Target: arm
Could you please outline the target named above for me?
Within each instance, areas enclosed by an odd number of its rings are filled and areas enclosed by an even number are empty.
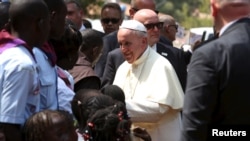
[[[162,116],[169,111],[169,106],[164,105],[157,103],[145,100],[134,100],[128,99],[130,100],[126,100],[126,106],[129,116],[133,122],[138,122],[136,121],[145,122],[155,122],[159,121]]]
[[[140,138],[144,140],[145,141],[151,141],[152,140],[150,134],[146,131],[147,130],[139,127],[137,127],[133,129],[133,133],[135,136]]]
[[[75,94],[65,83],[62,79],[58,77],[58,82],[57,86],[58,88],[57,92],[58,94],[58,98],[59,110],[63,110],[67,111],[71,114],[72,114],[71,105],[71,103],[70,103],[73,98]]]
[[[197,140],[201,141],[205,141],[207,137],[207,132],[208,126],[211,120],[211,117],[215,107],[217,99],[217,93],[218,93],[216,89],[218,85],[216,81],[216,74],[215,70],[214,61],[208,53],[209,52],[203,53],[198,50],[194,52],[189,68],[188,75],[187,86],[184,101],[182,127],[183,125],[182,137],[181,141],[187,141],[191,140],[195,141]]]
[[[112,55],[110,52],[107,57],[107,63],[106,63],[102,79],[102,88],[106,87],[107,86],[112,84],[113,83],[116,72],[116,67],[115,69],[114,61],[112,57]]]

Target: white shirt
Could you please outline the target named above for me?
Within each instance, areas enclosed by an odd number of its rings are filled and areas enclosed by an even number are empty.
[[[232,21],[227,24],[224,26],[222,28],[219,33],[219,36],[221,36],[226,30],[227,29],[233,24],[238,21],[238,19],[233,21]]]
[[[86,29],[86,27],[82,24],[81,28],[79,30],[80,32]]]

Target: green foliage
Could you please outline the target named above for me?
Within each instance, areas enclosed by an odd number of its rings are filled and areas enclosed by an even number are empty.
[[[102,5],[103,5],[105,1],[103,0],[79,0],[79,3],[80,1],[82,8],[83,6],[84,13],[85,13],[87,17],[92,18],[98,18],[100,15],[101,14],[97,11],[100,10]],[[90,13],[91,11],[92,10],[93,10],[95,14]]]
[[[176,20],[178,22],[183,26],[188,29],[192,27],[207,26],[212,26],[212,19],[206,18],[200,18],[196,15],[194,15],[194,12],[197,11],[207,14],[211,13],[210,12],[209,4],[209,0],[154,0],[156,1],[157,9],[162,13],[168,14],[173,16]],[[94,15],[89,14],[89,9],[86,7],[90,7],[90,9],[94,9],[98,7],[99,7],[100,10],[100,7],[104,4],[105,0],[80,0],[81,3],[83,7],[86,11],[88,17],[91,18],[97,18],[99,17],[98,12]],[[130,3],[130,0],[120,0],[121,2]],[[97,11],[99,10],[94,10]]]
[[[176,20],[178,22],[183,26],[188,29],[192,27],[207,26],[212,26],[212,22],[211,18],[201,18],[194,14],[196,10],[202,13],[209,14],[210,11],[209,6],[209,1],[207,0],[165,0],[166,2],[158,7],[159,11],[162,13],[168,14],[173,16]],[[163,0],[157,0],[159,2]]]

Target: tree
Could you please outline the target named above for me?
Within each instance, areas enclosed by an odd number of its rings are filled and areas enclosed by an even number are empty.
[[[80,2],[83,9],[87,17],[92,18],[99,18],[100,16],[100,11],[101,7],[104,3],[104,1],[102,0],[79,0],[79,2]]]

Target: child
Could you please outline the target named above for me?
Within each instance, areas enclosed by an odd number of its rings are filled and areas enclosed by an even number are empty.
[[[24,135],[25,141],[73,141],[77,141],[77,134],[75,133],[75,129],[73,125],[73,119],[71,115],[68,112],[64,111],[45,110],[40,112],[39,112],[30,117],[26,122],[24,126]]]
[[[130,132],[131,122],[128,117],[126,112],[126,108],[123,102],[118,101],[113,99],[109,96],[103,95],[100,91],[92,89],[83,89],[78,91],[74,97],[72,101],[72,110],[75,116],[78,121],[79,125],[77,132],[78,134],[78,141],[118,141],[116,140],[123,141],[130,141]],[[146,141],[151,141],[150,137],[146,131],[138,127],[135,131],[137,136],[140,137]]]

